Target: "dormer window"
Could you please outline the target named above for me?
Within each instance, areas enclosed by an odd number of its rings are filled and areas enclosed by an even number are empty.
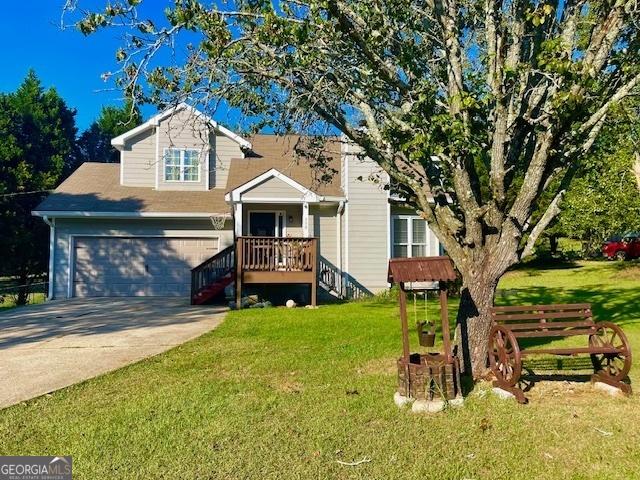
[[[168,148],[164,150],[164,180],[168,182],[199,182],[200,178],[199,158],[200,150],[192,149],[184,149]]]

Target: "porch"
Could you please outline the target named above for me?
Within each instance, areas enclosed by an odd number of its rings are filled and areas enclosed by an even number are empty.
[[[226,194],[225,198],[232,207],[234,244],[193,270],[192,300],[196,303],[202,303],[223,291],[226,286],[235,283],[236,304],[240,305],[245,285],[283,285],[296,284],[309,286],[309,304],[316,306],[319,286],[342,299],[342,293],[334,289],[342,287],[341,254],[341,221],[343,198],[319,195],[274,168],[251,179],[245,181]],[[334,264],[320,256],[320,236],[324,247],[329,252]]]
[[[223,292],[228,285],[235,282],[235,291],[236,305],[241,306],[242,291],[243,285],[268,284],[309,284],[311,305],[317,305],[318,269],[318,239],[305,237],[241,236],[236,238],[234,245],[228,247],[196,267],[192,271],[191,300],[193,304],[205,303]]]
[[[235,274],[236,290],[236,304],[240,305],[243,285],[258,284],[309,284],[311,305],[315,306],[317,302],[317,268],[318,260],[317,249],[318,239],[303,237],[256,237],[241,237],[236,240],[236,270]]]

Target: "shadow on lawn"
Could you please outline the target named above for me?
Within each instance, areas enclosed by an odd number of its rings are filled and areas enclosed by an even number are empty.
[[[522,375],[519,382],[520,386],[524,392],[528,392],[532,390],[538,382],[559,382],[586,383],[592,382],[592,376],[594,372],[593,366],[588,356],[580,356],[578,357],[550,358],[530,358],[523,361]],[[629,385],[634,385],[628,375],[623,381]]]
[[[573,260],[556,259],[552,258],[543,258],[539,259],[537,258],[524,263],[519,264],[511,269],[511,271],[522,271],[535,270],[536,272],[540,270],[558,270],[579,269],[584,267]]]
[[[580,288],[550,289],[543,287],[529,287],[508,290],[496,298],[496,304],[503,305],[543,305],[563,303],[591,303],[595,321],[612,321],[622,326],[627,325],[640,325],[640,289],[610,288],[599,290]]]
[[[523,373],[520,382],[520,387],[525,393],[531,391],[538,382],[562,382],[589,383],[591,380],[591,374],[546,374],[544,375],[535,373],[531,371],[527,371],[527,373]]]

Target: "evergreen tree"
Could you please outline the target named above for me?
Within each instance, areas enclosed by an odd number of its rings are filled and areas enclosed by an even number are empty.
[[[110,163],[115,163],[119,162],[119,153],[111,144],[111,139],[139,125],[142,121],[141,115],[138,108],[128,102],[121,107],[107,106],[102,108],[99,118],[91,124],[89,128],[81,135],[78,141],[79,155],[80,161],[86,161]]]
[[[0,253],[0,275],[14,277],[19,285],[28,285],[35,276],[47,271],[48,247],[48,229],[42,220],[32,216],[31,212],[45,196],[47,191],[56,187],[62,176],[66,166],[70,161],[75,144],[76,131],[75,122],[75,111],[67,107],[64,101],[53,88],[45,90],[34,72],[30,71],[21,86],[13,93],[0,95]],[[17,300],[18,305],[26,302],[29,290],[27,286],[20,289]]]

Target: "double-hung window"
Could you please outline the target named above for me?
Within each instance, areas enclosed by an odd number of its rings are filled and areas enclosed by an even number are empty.
[[[169,148],[164,150],[164,180],[172,182],[198,182],[200,177],[199,158],[199,150],[193,149],[183,149]]]
[[[428,255],[428,234],[427,224],[425,220],[417,216],[407,215],[398,215],[392,217],[393,223],[393,257],[419,257]]]

